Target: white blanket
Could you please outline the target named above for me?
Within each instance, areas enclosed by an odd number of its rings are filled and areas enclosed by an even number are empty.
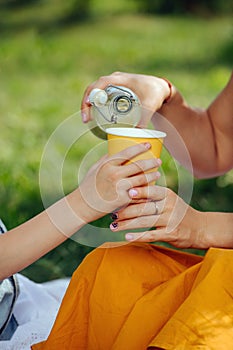
[[[69,279],[61,279],[39,284],[32,281],[20,274],[17,274],[20,287],[20,293],[14,308],[14,315],[19,325],[11,340],[7,341],[0,341],[0,350],[29,350],[31,345],[44,340],[48,337],[49,334],[55,319],[63,297],[69,283]]]

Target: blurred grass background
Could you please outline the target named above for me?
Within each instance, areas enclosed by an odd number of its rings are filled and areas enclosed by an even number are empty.
[[[233,44],[232,12],[228,10],[224,13],[199,10],[191,13],[155,14],[147,13],[139,5],[139,1],[105,0],[79,1],[79,7],[75,7],[75,2],[58,0],[38,1],[22,1],[19,7],[17,1],[0,0],[0,104],[1,108],[0,169],[0,215],[10,229],[16,226],[43,210],[38,179],[40,162],[44,147],[49,137],[58,125],[69,116],[79,111],[82,95],[87,85],[102,75],[107,75],[114,71],[123,71],[165,76],[175,84],[192,106],[207,107],[226,83],[232,70]],[[69,240],[22,272],[37,282],[71,275],[75,268],[92,248]],[[227,174],[210,180],[196,180],[191,203],[196,209],[214,211],[232,211],[233,184],[233,171]],[[78,164],[91,147],[101,141],[88,134],[85,142],[72,150],[66,163],[67,171],[64,180],[65,192],[71,191],[76,184],[75,179]],[[175,165],[165,150],[163,156],[163,171],[166,176],[167,185],[176,191],[178,186]],[[97,151],[96,159],[100,158]]]

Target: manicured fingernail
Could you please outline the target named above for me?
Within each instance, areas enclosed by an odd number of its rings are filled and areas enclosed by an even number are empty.
[[[129,192],[130,197],[136,197],[138,194],[137,190],[133,189],[130,189]]]
[[[113,231],[114,230],[117,229],[118,225],[118,223],[115,223],[115,222],[111,224],[110,227]]]
[[[132,238],[134,238],[132,234],[127,233],[125,236],[126,240],[130,241],[134,239]]]
[[[160,178],[161,176],[160,172],[156,172],[155,174],[157,178]]]
[[[85,100],[85,102],[86,104],[90,104],[90,100],[88,95]]]
[[[114,220],[117,220],[118,218],[118,213],[115,212],[111,214],[111,218]]]
[[[162,162],[161,159],[158,158],[157,161],[158,166],[161,166]]]
[[[85,124],[88,120],[87,119],[87,114],[86,113],[82,111],[81,113],[82,119],[82,120]]]
[[[152,148],[151,147],[151,144],[147,142],[143,144],[145,145],[144,146],[148,149]]]

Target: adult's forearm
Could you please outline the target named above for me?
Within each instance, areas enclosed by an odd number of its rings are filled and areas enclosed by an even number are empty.
[[[168,103],[163,105],[159,112],[166,118],[161,118],[155,114],[152,119],[155,128],[161,129],[167,132],[169,137],[165,140],[165,144],[174,157],[186,166],[182,157],[182,151],[177,147],[175,134],[179,134],[189,152],[192,162],[194,173],[197,177],[202,178],[216,176],[222,174],[231,169],[233,165],[232,152],[233,142],[232,138],[233,130],[233,107],[231,98],[233,91],[233,76],[230,81],[219,95],[211,104],[207,110],[195,109],[189,106],[185,101],[181,94],[174,88],[172,98]]]
[[[209,247],[213,247],[226,248],[232,249],[233,247],[233,213],[208,212],[206,212],[205,215],[205,234],[207,239],[209,243]]]
[[[232,154],[233,146],[233,90],[233,72],[227,85],[210,105],[207,110],[208,116],[209,117],[214,130],[215,141],[216,155],[216,165],[220,172],[225,172],[233,167],[233,156]]]

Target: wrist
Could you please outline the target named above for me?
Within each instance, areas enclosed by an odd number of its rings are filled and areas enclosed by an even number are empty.
[[[161,79],[166,83],[166,86],[165,97],[163,101],[163,104],[168,103],[172,97],[173,91],[173,86],[171,82],[167,79],[162,77]]]
[[[83,196],[81,191],[80,188],[77,188],[73,193],[73,195],[75,203],[75,211],[77,214],[77,215],[83,223],[84,225],[89,223],[103,216],[103,213],[101,216],[101,212],[99,212],[94,208],[92,206]]]
[[[163,115],[167,115],[167,112],[172,109],[170,109],[171,105],[173,106],[171,107],[182,105],[185,103],[183,97],[176,88],[170,81],[165,78],[159,78],[161,83],[163,94],[162,100],[163,102],[161,106],[157,111]]]
[[[71,236],[81,228],[85,223],[82,219],[81,215],[79,214],[78,205],[75,196],[75,191],[59,200],[55,203],[46,209],[46,214],[51,223],[61,234],[67,238]]]
[[[206,228],[206,235],[208,238],[209,247],[228,248],[233,248],[233,215],[232,213],[210,212],[206,212],[205,214]]]
[[[207,249],[211,247],[211,241],[212,241],[209,229],[207,217],[206,212],[202,212],[192,208],[194,211],[194,221],[196,224],[196,231],[195,236],[197,239],[196,244],[196,248],[203,249]]]

